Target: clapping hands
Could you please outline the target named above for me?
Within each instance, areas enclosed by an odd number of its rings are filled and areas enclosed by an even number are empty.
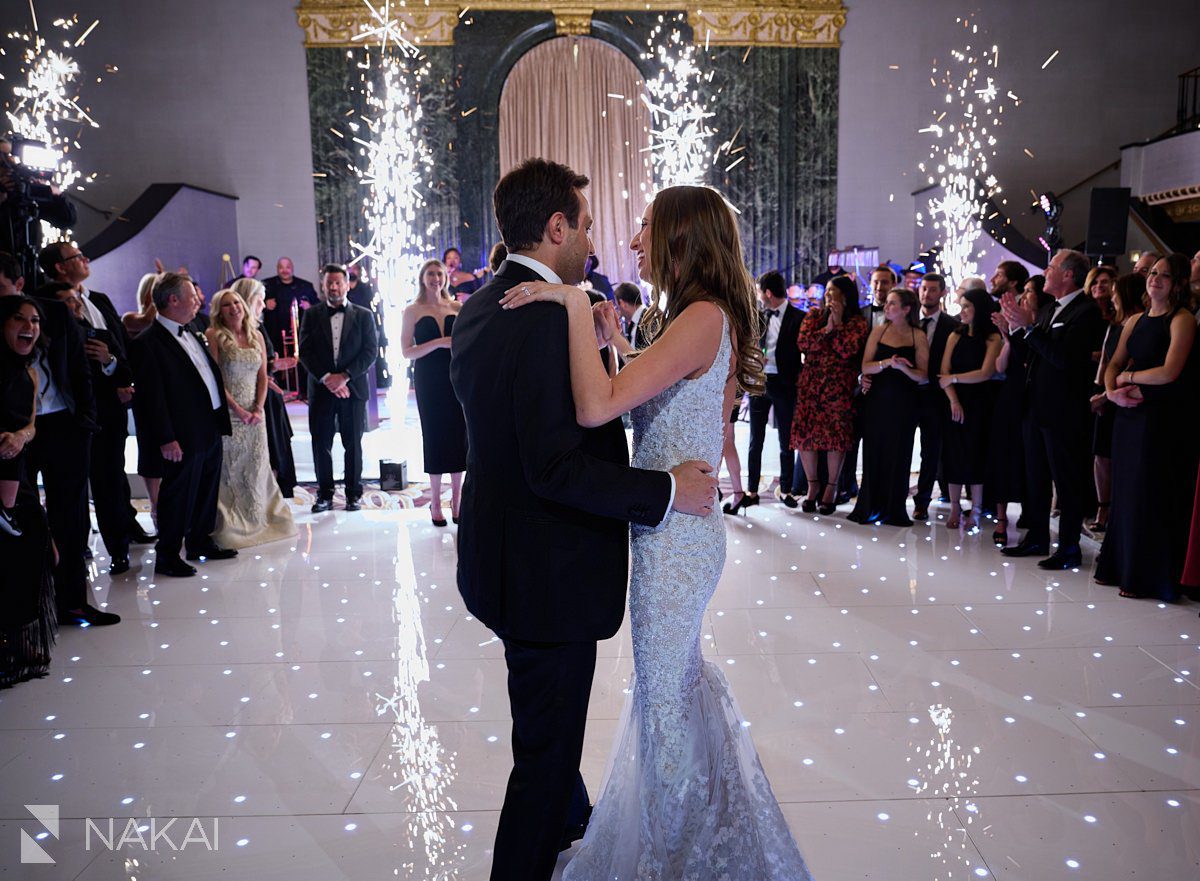
[[[1035,313],[1021,305],[1016,295],[1011,292],[1007,292],[1001,296],[1001,313],[1011,329],[1031,327],[1036,318]]]

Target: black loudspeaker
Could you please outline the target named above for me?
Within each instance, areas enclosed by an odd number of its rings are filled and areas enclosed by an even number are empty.
[[[1086,244],[1086,253],[1093,256],[1116,255],[1125,253],[1129,210],[1130,188],[1092,188],[1091,201]]]
[[[396,462],[389,460],[380,460],[380,481],[381,489],[385,491],[392,490],[402,490],[408,487],[407,468],[407,461]]]

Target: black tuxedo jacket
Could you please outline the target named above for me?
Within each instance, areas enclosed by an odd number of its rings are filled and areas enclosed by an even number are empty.
[[[795,387],[802,364],[802,357],[798,345],[798,336],[806,313],[790,304],[784,303],[778,339],[776,344],[775,361],[778,375],[781,381],[789,387]]]
[[[308,392],[310,400],[314,394],[328,393],[320,379],[328,373],[346,373],[349,377],[349,389],[353,398],[366,401],[370,394],[367,373],[377,359],[378,349],[374,315],[371,311],[347,302],[341,331],[338,358],[334,361],[331,327],[331,310],[324,302],[312,307],[304,314],[300,329],[299,359],[308,373]]]
[[[128,406],[120,402],[116,389],[133,385],[132,367],[129,360],[129,336],[119,315],[107,295],[96,291],[89,291],[89,299],[103,317],[108,331],[97,329],[96,337],[105,343],[118,363],[111,375],[106,376],[98,363],[89,359],[97,408],[98,421],[103,432],[111,432],[126,436]],[[85,337],[89,335],[89,328],[84,326]]]
[[[89,364],[84,348],[84,332],[65,304],[52,297],[34,296],[43,314],[43,332],[49,339],[47,362],[52,378],[81,430],[92,432],[98,430],[96,404]]]
[[[566,310],[554,304],[539,303],[510,311],[500,309],[498,301],[511,286],[539,278],[530,268],[507,260],[489,283],[472,295],[454,322],[450,376],[467,421],[468,457],[458,538],[458,586],[469,610],[501,637],[541,642],[585,642],[612,637],[623,619],[628,573],[628,521],[653,526],[667,514],[671,482],[667,473],[629,468],[625,434],[619,419],[590,430],[577,425],[570,381]]]
[[[936,318],[936,323],[932,340],[929,347],[928,382],[921,387],[926,390],[936,392],[940,397],[947,398],[939,386],[942,362],[950,335],[961,325],[958,320],[940,310]]]
[[[1102,346],[1106,323],[1091,297],[1082,292],[1052,318],[1055,304],[1046,305],[1038,314],[1037,321],[1024,337],[1028,348],[1028,398],[1032,416],[1037,425],[1048,426],[1068,424],[1072,430],[1085,428],[1091,418],[1089,399],[1093,391],[1096,366],[1091,355]]]
[[[138,433],[145,433],[153,450],[176,440],[186,452],[210,440],[213,435],[231,435],[231,423],[220,369],[208,353],[207,343],[203,336],[197,336],[209,360],[217,385],[219,405],[214,411],[207,387],[189,356],[163,325],[156,321],[131,341],[130,349],[135,381],[135,394],[139,400],[138,417]]]

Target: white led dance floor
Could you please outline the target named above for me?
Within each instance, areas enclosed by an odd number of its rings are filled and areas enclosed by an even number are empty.
[[[155,580],[149,551],[122,577],[95,576],[95,601],[125,616],[118,627],[62,631],[50,677],[0,693],[0,873],[25,881],[40,879],[484,879],[509,764],[507,703],[501,645],[464,611],[454,585],[454,528],[434,529],[424,512],[299,515],[300,537],[202,567],[202,578]],[[979,533],[962,539],[939,523],[902,531],[804,515],[771,503],[729,523],[727,571],[708,613],[704,647],[731,681],[783,809],[818,881],[962,879],[1180,879],[1200,877],[1200,625],[1195,610],[1121,599],[1081,573],[1045,574],[1028,561],[1004,561]],[[583,771],[596,792],[631,670],[628,634],[601,645]],[[20,865],[21,829],[36,838],[54,865]],[[61,819],[55,839],[24,805],[57,805]],[[179,848],[194,817],[204,824],[179,851],[151,838],[150,820]],[[113,852],[94,831],[87,851],[84,817],[106,836],[114,819]]]

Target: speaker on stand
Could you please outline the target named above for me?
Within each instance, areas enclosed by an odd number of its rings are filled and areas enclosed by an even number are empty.
[[[1090,210],[1085,250],[1088,255],[1099,258],[1117,256],[1125,253],[1129,212],[1130,188],[1122,187],[1092,188]]]

